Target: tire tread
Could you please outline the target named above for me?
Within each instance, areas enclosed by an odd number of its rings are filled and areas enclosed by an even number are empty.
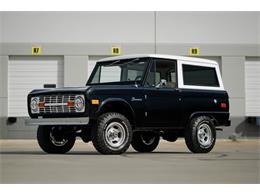
[[[39,145],[41,149],[47,153],[59,154],[63,154],[66,153],[71,150],[75,143],[75,136],[70,136],[68,142],[63,146],[56,146],[50,141],[49,136],[50,130],[47,128],[51,128],[51,126],[39,126],[37,132],[37,140]]]
[[[190,121],[189,126],[186,130],[185,133],[185,142],[189,150],[194,153],[206,153],[210,152],[213,148],[215,144],[216,138],[216,132],[214,124],[208,116],[199,116],[194,118]],[[207,121],[211,127],[212,133],[212,135],[214,138],[212,145],[208,148],[201,148],[197,140],[197,127],[202,121]]]
[[[91,135],[92,137],[92,142],[96,150],[102,154],[121,154],[125,152],[129,147],[132,139],[132,130],[131,125],[128,119],[123,115],[119,113],[113,112],[109,112],[103,114],[98,118],[97,123],[93,126]],[[103,137],[103,132],[104,128],[109,120],[113,119],[114,118],[120,119],[125,122],[129,131],[129,137],[127,142],[125,146],[121,149],[117,151],[116,150],[112,150],[106,145],[104,140]]]
[[[137,132],[135,132],[137,133],[133,135],[133,139],[131,144],[134,149],[139,152],[146,153],[154,151],[157,147],[159,143],[160,139],[160,136],[155,134],[155,141],[150,145],[145,145],[142,140],[141,137],[141,133]]]

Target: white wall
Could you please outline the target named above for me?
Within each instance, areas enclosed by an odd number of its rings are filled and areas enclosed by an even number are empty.
[[[112,43],[123,42],[135,42],[146,43],[154,40],[154,12],[8,12],[6,13],[1,13],[4,15],[3,32],[4,42],[72,42],[76,43],[81,42]]]
[[[157,12],[157,25],[157,42],[167,43],[171,42],[176,43],[213,43],[222,44],[220,43],[233,44],[231,43],[239,44],[243,43],[250,44],[256,44],[259,34],[257,31],[257,24],[260,24],[258,19],[260,14],[256,12]]]
[[[72,87],[85,86],[88,76],[88,56],[65,56],[64,59],[64,86],[67,87]]]
[[[258,30],[257,32],[258,36],[258,44],[260,44],[260,12],[258,12],[258,20],[257,24]],[[259,49],[260,51],[260,48]]]
[[[3,26],[0,25],[1,30],[3,34],[4,42],[16,43],[23,42],[69,42],[78,43],[82,42],[99,43],[154,43],[155,37],[155,12],[2,12],[3,18]],[[215,43],[219,44],[223,43],[230,44],[256,44],[260,39],[260,12],[156,12],[156,39],[158,43]]]
[[[2,26],[3,20],[3,13],[0,12],[0,42],[2,42],[3,30],[3,24]]]
[[[223,56],[222,59],[222,64],[224,64],[222,67],[222,76],[224,84],[225,89],[229,92],[228,93],[230,100],[230,112],[231,116],[245,116],[245,64],[245,57],[235,56]]]

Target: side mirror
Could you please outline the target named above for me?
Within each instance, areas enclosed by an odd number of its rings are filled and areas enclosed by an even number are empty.
[[[165,79],[161,79],[160,83],[156,85],[156,88],[160,88],[166,86],[167,82]]]

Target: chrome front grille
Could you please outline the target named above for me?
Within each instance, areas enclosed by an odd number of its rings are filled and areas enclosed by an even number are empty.
[[[40,107],[39,109],[39,113],[41,114],[50,113],[75,113],[76,111],[75,107],[73,106],[68,106],[68,102],[70,101],[74,102],[75,98],[75,95],[71,94],[71,95],[66,94],[64,95],[44,95],[39,97],[39,101],[43,103],[44,103],[44,107]]]

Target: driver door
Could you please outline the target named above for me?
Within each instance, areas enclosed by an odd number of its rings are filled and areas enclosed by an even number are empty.
[[[158,59],[154,59],[147,76],[144,87],[144,96],[146,97],[145,102],[145,126],[162,127],[178,127],[181,123],[180,124],[181,118],[181,114],[180,93],[177,87],[177,61],[175,60]]]

